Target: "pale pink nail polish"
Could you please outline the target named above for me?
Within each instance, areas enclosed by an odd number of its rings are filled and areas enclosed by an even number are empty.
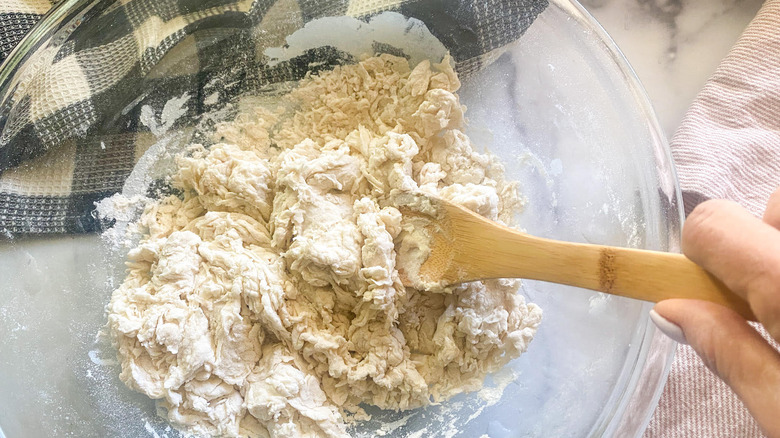
[[[684,333],[680,327],[663,317],[654,310],[649,311],[650,318],[660,331],[673,340],[681,344],[687,345],[688,343]]]

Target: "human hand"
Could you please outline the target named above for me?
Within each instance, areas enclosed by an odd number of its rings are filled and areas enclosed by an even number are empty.
[[[776,341],[780,341],[780,188],[771,196],[762,221],[732,202],[717,200],[703,202],[690,214],[683,228],[682,245],[684,254],[692,260],[717,277],[734,292],[747,300],[756,317]],[[762,428],[771,437],[780,437],[780,353],[738,314],[723,306],[696,300],[673,299],[659,302],[651,315],[661,329],[673,338],[690,344],[709,368],[733,389]]]

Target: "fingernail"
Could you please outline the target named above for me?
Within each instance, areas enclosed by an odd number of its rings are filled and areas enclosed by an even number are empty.
[[[654,310],[649,311],[650,318],[660,331],[673,340],[681,344],[687,345],[688,343],[684,333],[680,327],[663,317]]]

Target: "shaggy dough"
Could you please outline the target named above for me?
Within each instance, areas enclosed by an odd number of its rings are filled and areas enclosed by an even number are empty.
[[[127,277],[109,301],[109,325],[122,365],[121,379],[130,387],[158,400],[172,423],[190,432],[221,436],[344,437],[350,418],[365,418],[360,403],[396,410],[417,408],[480,387],[485,376],[525,351],[541,320],[541,310],[517,293],[518,281],[503,280],[476,282],[433,293],[403,287],[396,268],[396,247],[412,252],[425,246],[424,239],[404,222],[391,200],[393,193],[420,190],[457,202],[489,218],[509,224],[520,205],[515,184],[504,181],[502,167],[491,155],[476,153],[462,130],[464,109],[455,93],[460,84],[447,58],[437,66],[423,61],[412,70],[404,58],[382,55],[305,78],[286,98],[286,110],[254,109],[219,127],[211,147],[194,146],[188,155],[179,158],[173,185],[180,193],[152,202],[138,221],[146,236],[129,254]]]

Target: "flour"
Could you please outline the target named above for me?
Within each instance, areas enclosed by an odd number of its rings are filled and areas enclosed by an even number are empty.
[[[317,18],[307,22],[304,26],[285,38],[285,44],[281,47],[272,47],[265,50],[265,55],[269,57],[269,65],[274,65],[304,54],[308,50],[325,46],[332,47],[358,58],[365,53],[372,53],[376,49],[375,45],[380,44],[388,48],[403,49],[404,54],[413,66],[429,59],[442,59],[447,53],[447,49],[437,38],[433,36],[424,23],[417,19],[408,17],[396,12],[385,11],[372,16],[366,21],[353,17],[363,15],[370,11],[347,11],[346,16],[334,16]],[[313,62],[309,67],[317,67]],[[354,10],[354,4],[349,6]]]
[[[130,387],[157,400],[170,422],[190,433],[224,436],[347,437],[347,421],[369,418],[360,405],[373,405],[382,409],[405,410],[431,405],[460,393],[480,389],[485,377],[525,351],[541,320],[541,310],[517,294],[518,281],[498,280],[471,283],[438,292],[403,287],[396,262],[398,248],[424,246],[422,238],[405,226],[394,198],[399,192],[422,191],[457,203],[509,226],[521,202],[514,183],[504,181],[502,165],[492,156],[477,153],[463,130],[464,111],[455,92],[460,85],[447,57],[440,65],[424,61],[411,68],[406,58],[382,55],[303,79],[278,108],[266,105],[244,106],[233,122],[217,124],[211,146],[193,145],[175,158],[175,171],[170,181],[179,194],[147,201],[135,226],[144,235],[128,254],[126,279],[114,292],[108,307],[108,325],[122,368],[120,379]],[[484,398],[497,402],[496,392],[486,392]]]
[[[142,106],[139,120],[144,125],[156,136],[160,137],[167,133],[176,121],[187,112],[186,105],[190,98],[189,93],[184,93],[182,96],[170,99],[165,104],[158,118],[153,109],[148,105]]]
[[[160,438],[160,437],[153,428],[148,422],[145,422],[144,427],[147,432],[154,438]]]
[[[99,351],[95,350],[90,350],[88,353],[89,360],[96,365],[103,366],[108,366],[116,364],[116,361],[113,359],[104,359],[99,356]]]

